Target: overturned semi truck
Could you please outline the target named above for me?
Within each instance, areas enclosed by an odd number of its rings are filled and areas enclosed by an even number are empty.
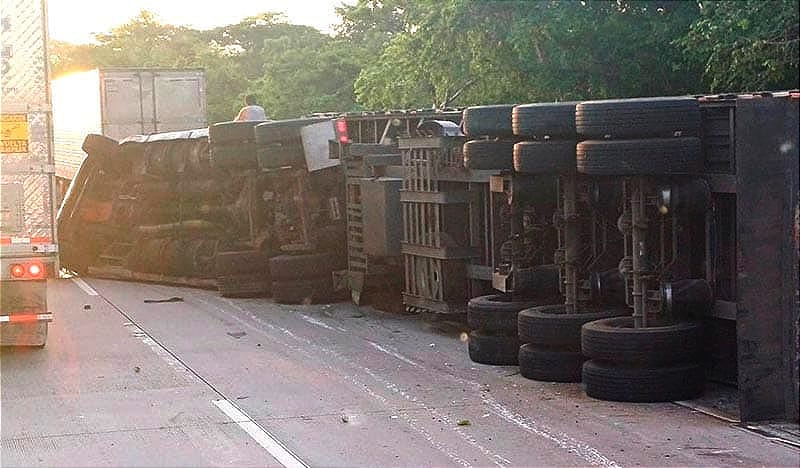
[[[217,288],[225,296],[240,296],[272,293],[278,300],[293,302],[328,300],[332,294],[332,271],[344,264],[345,240],[341,172],[337,161],[328,160],[328,145],[334,134],[330,117],[268,122],[230,122],[217,124],[205,129],[135,136],[118,141],[98,135],[87,135],[82,147],[87,155],[70,186],[60,212],[59,223],[65,244],[61,252],[62,266],[75,272],[97,276]]]
[[[798,419],[798,133],[798,91],[784,92],[471,107],[464,110],[459,132],[448,132],[446,123],[431,134],[398,118],[399,138],[386,142],[392,123],[381,115],[345,117],[351,140],[338,149],[350,172],[347,195],[359,203],[350,223],[350,287],[356,300],[378,283],[387,264],[403,273],[402,300],[406,310],[457,316],[465,311],[470,331],[468,351],[473,361],[493,365],[519,365],[523,376],[537,380],[571,382],[583,380],[590,397],[626,401],[665,401],[698,397],[710,381],[737,390],[732,416],[743,421]],[[362,230],[363,219],[391,219],[392,213],[402,213],[402,221],[396,229]],[[394,250],[362,252],[377,239]]]
[[[86,139],[87,158],[61,210],[62,261],[71,268],[95,274],[216,287],[225,295],[267,294],[282,302],[330,301],[332,289],[348,290],[355,303],[377,298],[404,311],[465,320],[470,329],[468,350],[471,360],[490,365],[519,365],[523,376],[544,381],[584,381],[590,397],[628,401],[662,401],[697,397],[709,380],[737,389],[740,420],[798,419],[798,92],[790,92],[471,107],[462,113],[429,111],[347,114],[336,119],[224,124],[182,135],[150,135],[116,143],[97,138]]]

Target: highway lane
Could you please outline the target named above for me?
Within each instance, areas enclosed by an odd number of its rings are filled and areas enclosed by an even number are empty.
[[[514,367],[483,366],[469,361],[459,326],[427,323],[416,317],[397,316],[345,303],[314,306],[280,306],[267,299],[225,299],[210,291],[87,279],[92,296],[73,282],[61,281],[52,289],[54,302],[68,306],[52,326],[51,341],[43,352],[4,352],[2,363],[2,444],[4,465],[174,465],[445,466],[650,466],[745,465],[798,466],[798,451],[770,441],[727,423],[673,404],[642,405],[602,402],[586,398],[578,385],[535,382],[521,378]],[[183,302],[144,303],[179,296]],[[32,394],[25,393],[26,384],[37,388]],[[39,447],[48,447],[40,463]]]

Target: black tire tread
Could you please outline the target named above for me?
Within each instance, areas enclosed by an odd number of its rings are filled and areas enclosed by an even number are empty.
[[[574,172],[576,168],[576,141],[525,141],[514,144],[513,155],[513,168],[517,173],[538,174],[544,174]]]
[[[578,351],[543,349],[530,344],[522,344],[519,349],[519,360],[520,373],[523,377],[534,380],[548,382],[581,382],[582,366],[586,358]]]
[[[468,336],[468,353],[470,358],[473,362],[490,365],[518,365],[519,342],[515,337],[511,336],[497,335],[487,334],[473,329]]]
[[[290,140],[299,140],[301,137],[301,129],[305,126],[332,120],[329,118],[321,118],[304,118],[265,122],[261,123],[255,127],[254,134],[255,141],[259,144],[265,144],[285,141]]]
[[[603,400],[648,403],[693,399],[702,393],[704,384],[704,374],[701,365],[697,363],[681,364],[668,367],[647,368],[633,367],[620,367],[605,363],[589,360],[584,363],[582,377],[588,396]]]
[[[211,166],[216,168],[231,169],[238,169],[242,170],[255,169],[258,167],[258,161],[255,144],[250,143],[244,143],[233,145],[212,145],[209,154],[209,161]]]
[[[286,304],[310,304],[323,303],[330,300],[333,296],[333,280],[331,276],[320,276],[302,279],[296,279],[276,281],[272,281],[271,289],[274,300],[279,303]]]
[[[251,142],[255,141],[255,137],[254,128],[265,121],[232,121],[228,122],[222,122],[209,126],[209,142],[213,145],[223,143]]]
[[[502,140],[472,140],[465,143],[463,147],[463,155],[466,168],[474,170],[509,170],[513,169],[514,141]]]
[[[628,140],[589,140],[578,143],[576,153],[576,165],[578,172],[589,175],[602,176],[661,175],[698,174],[703,170],[703,159],[700,139],[692,137],[686,138]]]
[[[611,362],[653,366],[658,366],[698,360],[702,352],[703,332],[701,324],[696,322],[681,322],[668,326],[641,328],[634,328],[634,318],[629,316],[603,319],[584,324],[581,333],[581,349],[588,358]]]
[[[97,134],[88,134],[84,139],[81,149],[88,154],[94,156],[99,153],[101,157],[112,157],[119,153],[120,149],[118,141],[103,135]]]
[[[269,295],[270,285],[268,278],[262,277],[258,275],[248,274],[243,275],[230,275],[218,276],[216,281],[218,290],[222,297],[252,297]]]
[[[547,137],[572,139],[576,139],[575,114],[576,102],[567,102],[563,103],[536,103],[519,105],[514,108],[512,114],[512,125],[513,133],[518,136],[540,139]]]
[[[555,348],[564,350],[581,351],[581,332],[583,324],[597,320],[619,316],[630,313],[629,309],[624,308],[566,314],[566,306],[561,304],[529,308],[521,311],[518,315],[518,335],[521,343],[529,343],[538,347]]]
[[[324,275],[344,266],[342,255],[337,255],[333,253],[308,253],[310,254],[292,255],[281,255],[273,257],[269,260],[269,267],[273,280],[278,281],[285,281],[302,279]]]
[[[257,250],[244,250],[240,251],[218,251],[214,259],[216,276],[226,276],[251,273],[259,273],[265,275],[269,275],[269,269],[267,260],[262,252]]]
[[[521,310],[539,305],[538,301],[522,301],[500,300],[501,299],[509,299],[509,296],[501,294],[491,294],[470,299],[467,308],[467,322],[470,329],[491,333],[501,333],[509,335],[517,335],[517,314]]]
[[[700,134],[700,112],[698,100],[691,97],[663,97],[655,98],[618,99],[582,102],[576,106],[575,119],[577,133],[589,139],[596,138],[600,139],[607,138],[619,139],[638,138],[673,137],[678,131],[681,136],[695,136]]]
[[[465,134],[470,137],[486,136],[503,137],[513,137],[512,124],[512,114],[514,105],[488,105],[484,106],[476,106],[468,107],[464,110],[463,115],[462,127]]]

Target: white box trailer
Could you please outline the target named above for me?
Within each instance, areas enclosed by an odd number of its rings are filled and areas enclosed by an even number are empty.
[[[195,129],[207,126],[206,79],[203,69],[124,68],[100,68],[72,74],[52,80],[53,115],[56,174],[63,190],[74,176],[86,155],[81,148],[84,139],[89,133],[101,134],[117,140],[136,135]]]
[[[52,147],[51,105],[48,78],[46,11],[44,0],[0,0],[2,13],[0,82],[2,87],[0,106],[0,344],[45,346],[48,323],[53,317],[47,306],[47,279],[56,277],[58,270],[58,253],[55,227],[54,164]]]

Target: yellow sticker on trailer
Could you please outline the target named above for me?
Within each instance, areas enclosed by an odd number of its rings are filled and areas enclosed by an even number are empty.
[[[22,113],[20,114],[0,114],[0,152],[5,153],[27,153],[29,140],[29,127],[27,118],[27,114]]]

